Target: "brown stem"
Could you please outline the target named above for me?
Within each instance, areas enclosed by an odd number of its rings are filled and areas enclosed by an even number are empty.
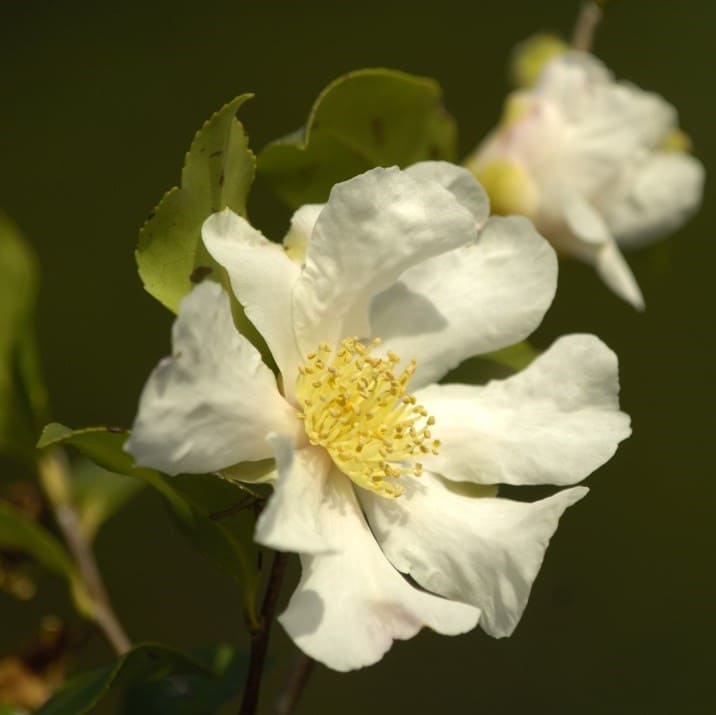
[[[586,52],[590,52],[593,45],[594,39],[597,28],[601,21],[603,16],[603,11],[602,7],[605,3],[604,0],[585,0],[582,4],[580,12],[576,22],[572,37],[571,46],[576,50]]]
[[[291,715],[297,705],[315,665],[315,661],[307,655],[301,653],[296,662],[285,687],[274,707],[273,715]]]
[[[71,502],[69,482],[69,470],[64,453],[56,448],[46,452],[40,456],[38,463],[40,478],[53,509],[57,523],[75,562],[87,594],[92,602],[93,619],[118,655],[124,655],[131,647],[131,643],[122,626],[113,608],[99,570],[91,547],[84,535],[77,514]]]
[[[260,688],[271,629],[288,559],[288,554],[276,552],[273,561],[262,606],[260,627],[251,634],[251,646],[250,661],[239,715],[255,715],[258,705]]]

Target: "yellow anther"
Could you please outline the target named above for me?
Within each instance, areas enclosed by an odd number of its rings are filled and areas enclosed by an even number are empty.
[[[406,393],[406,387],[416,369],[416,362],[411,360],[399,374],[394,374],[401,358],[389,351],[384,359],[370,354],[381,342],[377,338],[367,345],[354,338],[346,338],[334,349],[322,342],[317,350],[308,354],[304,365],[299,366],[295,395],[304,409],[298,416],[303,420],[310,443],[325,446],[338,467],[358,485],[386,497],[394,498],[402,494],[405,489],[394,481],[405,475],[418,476],[422,473],[423,465],[414,461],[414,455],[435,452],[439,443],[431,438],[429,427],[436,422],[411,394]]]

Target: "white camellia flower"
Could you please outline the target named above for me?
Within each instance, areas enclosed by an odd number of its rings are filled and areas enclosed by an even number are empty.
[[[518,213],[529,217],[558,250],[593,264],[605,283],[617,294],[638,309],[645,307],[641,291],[619,248],[641,246],[679,228],[698,208],[701,202],[704,174],[702,165],[684,151],[688,140],[678,131],[676,110],[660,97],[624,82],[617,82],[599,60],[585,53],[569,52],[547,63],[534,87],[512,93],[508,99],[503,120],[467,160],[466,165],[483,184],[491,198],[494,212],[504,214]]]
[[[228,296],[212,281],[199,285],[183,300],[173,331],[173,355],[161,362],[146,383],[128,449],[138,463],[172,474],[221,470],[237,463],[274,457],[277,465],[274,492],[257,523],[256,540],[265,546],[300,554],[304,574],[280,620],[294,642],[310,656],[339,671],[376,663],[396,639],[410,639],[425,625],[448,636],[469,631],[479,622],[493,636],[509,636],[520,618],[549,540],[563,511],[587,493],[584,487],[571,487],[533,504],[497,498],[497,483],[573,485],[609,459],[630,430],[628,417],[618,410],[617,357],[595,337],[580,334],[562,338],[519,375],[481,387],[435,382],[467,357],[515,343],[535,329],[555,294],[556,254],[524,217],[488,219],[488,199],[468,171],[448,164],[428,162],[403,170],[377,168],[334,187],[326,204],[298,209],[284,245],[271,243],[242,218],[227,210],[209,217],[202,231],[207,250],[227,270],[234,292],[268,346],[280,371],[278,382],[253,345],[234,328]]]

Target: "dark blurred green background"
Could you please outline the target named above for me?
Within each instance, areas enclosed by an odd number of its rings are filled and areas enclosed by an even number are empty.
[[[165,190],[177,183],[183,155],[196,128],[225,101],[246,90],[257,96],[241,113],[255,149],[302,124],[313,99],[326,83],[348,69],[385,65],[437,78],[445,89],[447,106],[459,122],[462,153],[470,149],[495,121],[506,89],[506,60],[513,43],[540,29],[569,32],[578,6],[577,0],[476,2],[253,2],[233,1],[116,3],[39,0],[0,0],[0,70],[3,82],[0,121],[0,203],[36,246],[44,276],[39,312],[41,342],[56,418],[68,425],[131,424],[139,391],[152,365],[168,350],[171,316],[141,289],[132,257],[138,228]],[[629,257],[648,304],[641,316],[610,294],[588,267],[563,263],[557,299],[535,339],[543,347],[563,332],[595,332],[620,356],[624,407],[633,417],[634,434],[609,464],[588,480],[592,494],[567,514],[550,549],[523,621],[512,638],[496,642],[478,632],[454,640],[425,633],[408,644],[397,643],[379,666],[346,676],[318,669],[309,685],[299,713],[429,712],[462,713],[716,713],[712,680],[716,578],[714,571],[714,418],[716,363],[713,332],[714,216],[708,190],[703,211],[670,241]],[[229,580],[206,564],[174,530],[155,495],[145,493],[106,527],[99,539],[99,557],[117,608],[135,640],[155,639],[182,646],[243,638],[238,596]],[[672,100],[707,169],[716,165],[713,86],[715,5],[711,1],[615,0],[598,38],[597,51],[619,75]],[[0,655],[31,634],[45,608],[68,613],[63,586],[49,580],[48,591],[28,606],[0,594]],[[275,236],[283,232],[289,214],[257,183],[250,208],[254,222]],[[266,695],[277,686],[293,652],[279,628]],[[97,638],[84,646],[86,662],[109,660],[110,654]]]

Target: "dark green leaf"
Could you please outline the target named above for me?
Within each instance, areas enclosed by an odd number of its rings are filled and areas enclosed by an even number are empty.
[[[30,556],[40,564],[63,577],[69,582],[74,600],[81,613],[91,616],[93,609],[92,604],[86,593],[73,561],[60,542],[42,526],[30,520],[17,510],[5,502],[0,502],[0,547],[20,551]]]
[[[204,715],[215,712],[225,703],[238,694],[244,682],[248,659],[244,653],[236,652],[231,646],[226,645],[191,653],[194,658],[216,675],[215,679],[193,674],[174,674],[154,682],[143,682],[129,689],[123,704],[123,712],[127,715],[135,715],[141,713],[161,713],[161,715]]]
[[[258,157],[258,169],[284,201],[293,207],[308,203],[324,202],[334,184],[377,166],[407,166],[418,161],[432,159],[454,160],[456,152],[456,130],[454,121],[443,108],[441,87],[434,80],[387,69],[366,69],[344,75],[329,85],[315,101],[304,129],[267,145]]]
[[[228,207],[242,215],[246,215],[246,201],[255,173],[255,157],[248,147],[248,139],[241,124],[235,116],[240,107],[251,96],[245,94],[231,101],[211,117],[197,133],[186,156],[181,178],[181,186],[169,190],[141,229],[136,257],[140,275],[147,291],[175,313],[181,300],[191,289],[195,283],[206,277],[224,282],[223,272],[204,249],[200,234],[202,223],[213,213]]]
[[[251,491],[235,482],[216,474],[167,476],[154,470],[134,467],[131,457],[122,450],[129,432],[104,428],[88,428],[74,431],[54,422],[45,428],[38,444],[40,448],[61,444],[70,445],[105,469],[139,479],[149,484],[162,494],[179,525],[205,556],[229,574],[244,589],[246,613],[253,622],[257,620],[255,602],[257,575],[257,560],[256,547],[253,541],[253,520],[246,509],[235,508],[255,501],[255,496]]]
[[[44,705],[36,711],[36,715],[81,715],[94,712],[97,705],[111,693],[121,692],[133,684],[159,680],[172,675],[193,675],[208,678],[216,677],[217,673],[189,656],[159,644],[145,644],[138,646],[118,660],[114,666],[103,668],[80,674],[66,684]]]
[[[34,311],[38,282],[38,269],[35,256],[17,228],[4,214],[0,213],[0,451],[20,455],[32,454],[36,426],[47,417],[47,396],[40,374],[35,344],[34,325]]]

